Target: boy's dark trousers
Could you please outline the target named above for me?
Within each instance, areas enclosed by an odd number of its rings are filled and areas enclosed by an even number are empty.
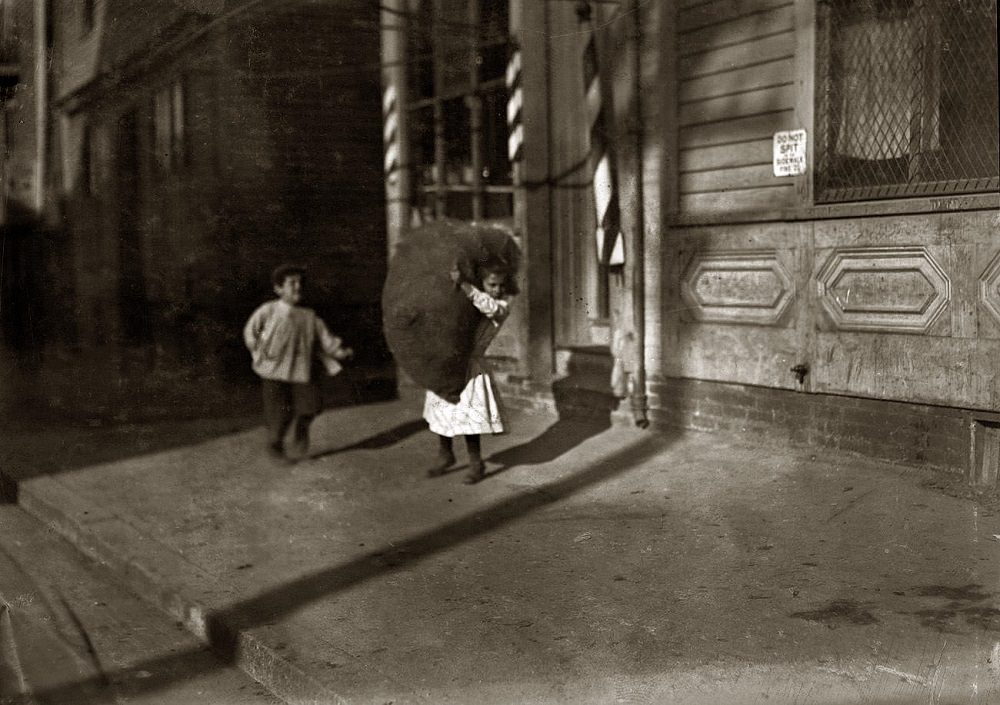
[[[269,449],[279,453],[283,451],[283,440],[290,425],[294,422],[294,440],[297,453],[304,454],[308,449],[310,424],[321,409],[320,388],[314,383],[297,383],[263,379],[262,384],[264,414],[267,430],[267,440]]]

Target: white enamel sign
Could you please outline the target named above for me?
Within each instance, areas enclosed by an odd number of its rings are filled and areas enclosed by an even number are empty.
[[[773,135],[773,172],[775,177],[795,176],[806,172],[806,161],[807,133],[803,128],[798,130],[778,132]]]

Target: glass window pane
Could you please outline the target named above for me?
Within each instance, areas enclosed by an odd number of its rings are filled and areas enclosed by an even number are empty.
[[[184,81],[179,79],[171,86],[172,112],[171,125],[172,129],[171,140],[172,160],[175,165],[183,165],[187,163],[185,134],[186,120],[186,111],[184,89]]]
[[[483,178],[488,185],[508,185],[512,183],[512,169],[508,156],[507,93],[506,88],[497,88],[483,95],[484,165]]]
[[[163,169],[169,168],[171,152],[171,97],[169,88],[163,88],[156,91],[154,95],[153,117],[154,137],[154,147],[157,166]]]
[[[453,94],[458,91],[469,91],[471,84],[470,73],[473,67],[473,53],[476,36],[475,28],[469,22],[468,0],[438,0],[441,6],[441,15],[437,18],[438,26],[437,36],[440,66],[443,83],[436,89],[439,95],[446,93]]]
[[[408,66],[409,74],[408,78],[409,82],[409,89],[411,92],[410,100],[419,100],[429,98],[433,96],[434,76],[432,59],[428,55],[427,58],[416,57],[410,61]]]
[[[481,43],[491,43],[499,41],[506,41],[509,35],[509,19],[508,2],[495,0],[477,0],[479,4],[480,27],[479,36]]]
[[[446,157],[445,166],[444,183],[450,186],[461,185],[470,185],[472,181],[470,128],[469,111],[462,97],[443,101],[444,136]]]
[[[434,124],[433,109],[430,105],[409,112],[410,159],[413,170],[414,187],[418,187],[435,184],[434,165]]]
[[[508,3],[489,0],[477,0],[480,4],[480,21],[478,37],[478,45],[479,81],[484,82],[501,78],[505,75],[508,56],[509,30]]]
[[[413,177],[412,204],[425,215],[441,206],[449,218],[472,219],[475,205],[481,217],[500,218],[511,216],[513,199],[510,193],[484,194],[481,187],[511,186],[513,173],[507,157],[507,93],[503,82],[509,53],[509,17],[507,0],[408,0],[407,65],[409,88],[408,140]],[[472,105],[480,105],[481,122],[475,171],[473,165]]]
[[[407,70],[411,99],[416,100],[433,96],[433,29],[432,16],[433,4],[431,0],[410,0],[406,17],[399,20],[407,23]]]
[[[472,205],[472,197],[470,193],[466,192],[450,192],[446,194],[445,214],[448,217],[461,220],[470,220],[473,218]]]
[[[491,219],[507,218],[512,216],[513,212],[513,195],[510,193],[488,193],[485,198],[484,205],[484,218]]]
[[[483,83],[495,80],[501,80],[505,77],[508,58],[508,42],[503,41],[489,45],[480,45],[477,60],[479,64],[478,80]]]

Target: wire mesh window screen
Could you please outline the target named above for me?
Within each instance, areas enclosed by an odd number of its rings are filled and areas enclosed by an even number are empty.
[[[816,199],[821,203],[936,194],[972,193],[998,190],[998,137],[997,0],[824,0],[818,4],[818,32],[816,130]]]

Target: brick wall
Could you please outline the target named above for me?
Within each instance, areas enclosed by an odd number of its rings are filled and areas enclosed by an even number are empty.
[[[658,378],[649,383],[649,417],[654,429],[683,428],[705,432],[746,433],[796,445],[858,453],[876,459],[970,476],[970,446],[972,429],[979,424],[995,428],[1000,420],[1000,414],[953,408],[832,395],[802,393],[780,389],[675,378]],[[567,417],[609,420],[613,424],[631,425],[633,420],[626,400],[619,400],[568,375],[547,386],[512,374],[503,360],[494,360],[495,373],[504,402],[510,407]]]
[[[559,349],[556,354],[557,377],[552,383],[547,385],[519,375],[516,361],[509,358],[491,357],[491,364],[505,402],[512,407],[555,414],[561,418],[570,418],[606,421],[627,422],[626,406],[611,394],[609,387],[612,359],[606,351],[596,351],[592,349]]]
[[[803,445],[849,451],[892,462],[930,467],[956,473],[968,472],[970,427],[974,419],[995,420],[995,414],[952,408],[831,395],[809,394],[770,388],[673,378],[655,380],[650,385],[651,420],[657,425],[701,430],[761,434]]]

